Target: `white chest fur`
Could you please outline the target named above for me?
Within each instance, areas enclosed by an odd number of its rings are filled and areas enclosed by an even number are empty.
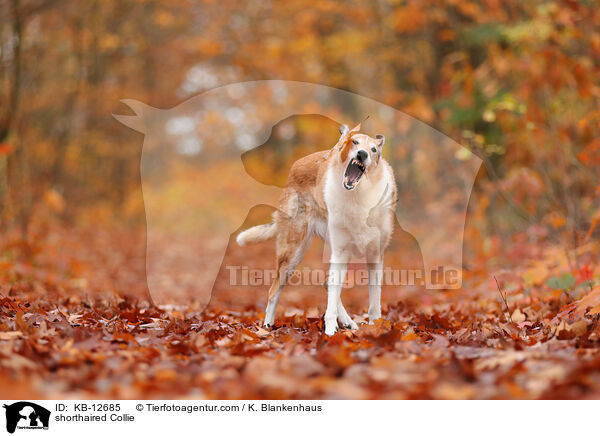
[[[353,256],[364,256],[368,245],[377,244],[391,234],[390,202],[386,200],[393,188],[393,178],[386,168],[382,167],[383,177],[378,177],[376,182],[366,174],[354,190],[348,190],[343,187],[342,178],[336,171],[329,169],[326,176],[324,191],[324,196],[328,212],[328,232],[329,240],[332,250],[350,250]]]

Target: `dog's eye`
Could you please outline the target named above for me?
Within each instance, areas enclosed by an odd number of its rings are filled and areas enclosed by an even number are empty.
[[[358,140],[352,140],[352,142],[354,145],[358,145],[359,144]]]
[[[371,150],[374,154],[375,153],[377,152],[377,149],[374,147],[372,147]]]

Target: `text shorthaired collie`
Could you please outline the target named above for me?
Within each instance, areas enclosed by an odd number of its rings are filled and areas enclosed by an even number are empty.
[[[238,245],[244,245],[276,238],[276,277],[269,290],[264,326],[273,326],[278,301],[286,282],[303,258],[313,236],[318,236],[331,246],[331,256],[327,286],[328,290],[328,299],[325,317],[325,333],[332,336],[340,326],[352,329],[359,327],[348,314],[341,301],[341,290],[346,276],[347,264],[353,257],[365,258],[369,272],[369,322],[381,317],[381,285],[383,273],[383,254],[392,234],[394,212],[396,200],[396,187],[392,169],[382,156],[382,150],[385,140],[384,135],[377,135],[373,138],[360,132],[360,124],[351,130],[345,124],[340,127],[341,137],[332,149],[311,154],[295,162],[290,171],[286,186],[279,201],[278,209],[273,215],[273,222],[253,227],[240,233],[237,237]]]

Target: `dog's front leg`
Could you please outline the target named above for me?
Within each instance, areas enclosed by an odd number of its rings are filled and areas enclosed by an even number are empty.
[[[345,328],[354,330],[358,329],[358,325],[350,316],[343,305],[341,299],[341,295],[338,301],[338,320],[341,326]]]
[[[325,316],[325,332],[327,335],[331,335],[335,334],[338,328],[337,322],[339,311],[339,303],[341,296],[341,291],[346,275],[348,258],[343,255],[338,255],[332,254],[328,278],[328,301]]]
[[[368,263],[369,275],[369,307],[368,312],[369,320],[369,324],[373,324],[375,319],[381,319],[381,286],[383,275],[383,261],[382,261]]]

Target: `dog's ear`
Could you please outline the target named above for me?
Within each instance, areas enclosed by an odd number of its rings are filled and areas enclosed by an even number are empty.
[[[348,125],[344,124],[343,124],[339,126],[339,131],[341,135],[342,136],[346,135],[349,131],[349,129]]]
[[[375,138],[379,141],[378,146],[381,147],[384,145],[385,141],[385,136],[380,134],[377,134]]]

